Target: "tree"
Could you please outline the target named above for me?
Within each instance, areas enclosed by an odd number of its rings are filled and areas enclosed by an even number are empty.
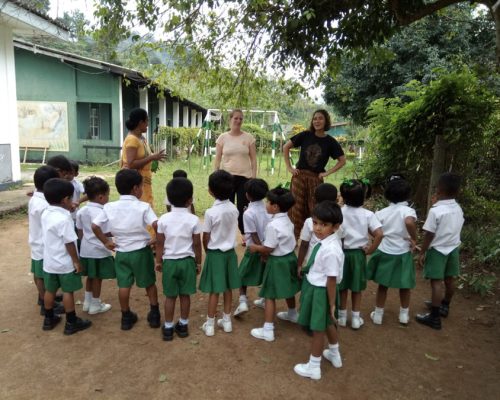
[[[341,115],[352,118],[355,123],[362,124],[366,121],[366,109],[373,100],[384,97],[389,98],[399,96],[406,90],[405,86],[408,81],[415,80],[427,83],[436,78],[438,69],[452,70],[467,65],[477,70],[483,79],[492,79],[491,75],[495,62],[494,53],[495,43],[494,24],[481,10],[466,4],[460,4],[428,16],[410,26],[404,28],[393,36],[384,44],[375,46],[373,50],[360,57],[347,53],[341,59],[338,73],[326,76],[324,80],[325,90],[324,96],[327,103],[332,104]]]

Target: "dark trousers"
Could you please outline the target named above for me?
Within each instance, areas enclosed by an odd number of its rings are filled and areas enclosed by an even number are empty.
[[[239,229],[242,234],[244,233],[243,214],[249,202],[248,202],[244,188],[245,183],[250,179],[242,176],[233,175],[234,181],[234,189],[231,195],[230,200],[232,203],[236,205],[239,213],[238,220],[238,225]]]

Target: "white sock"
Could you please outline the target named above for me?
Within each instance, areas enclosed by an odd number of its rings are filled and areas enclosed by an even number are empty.
[[[232,315],[228,314],[223,313],[223,320],[226,322],[231,321],[231,316]]]
[[[89,303],[91,302],[92,298],[93,297],[92,292],[88,291],[85,291],[85,293],[84,302]]]
[[[295,308],[289,308],[288,311],[288,316],[291,317],[295,317],[297,314],[297,312]]]
[[[184,319],[180,318],[179,321],[181,325],[188,325],[189,321],[189,319]]]
[[[335,344],[330,344],[328,345],[329,349],[330,352],[334,354],[338,354],[339,352],[339,344],[337,343]]]
[[[207,323],[208,325],[212,325],[213,326],[215,322],[215,317],[211,318],[207,316]]]
[[[164,324],[164,325],[166,329],[169,329],[174,327],[174,325],[173,321],[167,322],[166,320]]]
[[[316,357],[312,355],[310,355],[309,364],[314,367],[320,367],[321,361],[321,357]]]
[[[242,303],[247,303],[247,299],[248,300],[246,295],[240,295],[239,298],[239,302]]]
[[[340,310],[339,308],[338,313],[339,318],[347,318],[347,311],[346,309]]]
[[[384,308],[376,307],[375,306],[375,310],[374,310],[376,314],[383,315],[384,312]]]
[[[265,322],[263,328],[265,330],[274,330],[274,323],[271,323]]]
[[[91,304],[99,304],[101,303],[100,298],[96,298],[92,297],[91,302]]]
[[[404,308],[400,307],[400,313],[404,314],[408,314],[409,312],[409,308]]]
[[[355,312],[357,311],[352,311],[352,318],[358,318],[360,317],[360,313],[359,311]]]

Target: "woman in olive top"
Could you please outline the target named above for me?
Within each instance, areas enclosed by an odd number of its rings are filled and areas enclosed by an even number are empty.
[[[326,110],[316,110],[313,115],[309,130],[300,133],[292,137],[283,147],[284,160],[288,170],[292,174],[291,191],[295,199],[295,204],[289,212],[289,216],[294,226],[295,237],[298,238],[304,222],[311,214],[314,204],[314,192],[317,186],[323,182],[323,178],[335,172],[344,166],[346,162],[343,150],[337,141],[326,133],[330,128],[331,124],[330,116]],[[300,154],[298,162],[295,167],[291,166],[289,152],[292,147],[300,147]],[[330,158],[338,160],[336,164],[326,172],[325,168]]]
[[[244,185],[250,179],[256,177],[257,163],[255,139],[252,135],[241,130],[243,119],[243,114],[242,110],[236,109],[230,113],[230,131],[220,135],[216,142],[216,154],[214,166],[215,170],[222,169],[232,174],[234,178],[234,190],[230,200],[237,205],[239,213],[238,224],[240,232],[244,234],[243,219],[243,214],[245,207],[249,204],[245,194]]]

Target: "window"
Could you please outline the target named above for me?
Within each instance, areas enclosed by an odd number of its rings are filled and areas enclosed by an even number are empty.
[[[91,104],[90,113],[90,133],[91,139],[99,139],[100,135],[99,134],[99,110],[98,105],[94,104]]]
[[[111,123],[111,104],[105,103],[89,103],[77,102],[77,130],[79,139],[94,140],[112,140]]]

